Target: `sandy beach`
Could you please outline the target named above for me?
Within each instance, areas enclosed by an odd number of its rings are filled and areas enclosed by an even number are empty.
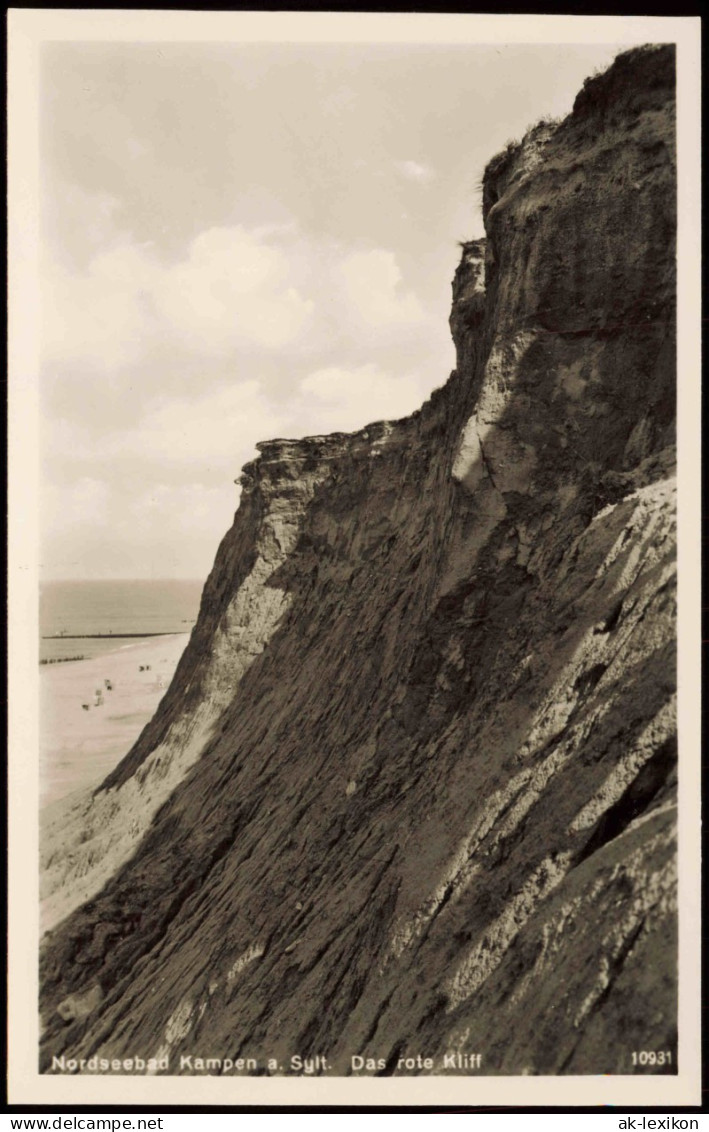
[[[42,807],[78,790],[97,785],[127,752],[155,711],[170,682],[190,635],[185,633],[147,639],[91,659],[41,666],[40,671],[40,803]],[[101,689],[103,703],[95,707],[96,689]],[[112,690],[106,689],[105,680],[111,681]]]

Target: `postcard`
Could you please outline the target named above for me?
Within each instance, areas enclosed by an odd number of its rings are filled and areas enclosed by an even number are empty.
[[[662,18],[11,9],[9,16],[10,323],[9,514],[10,1103],[27,1105],[693,1105],[699,1103],[699,962],[699,20]]]

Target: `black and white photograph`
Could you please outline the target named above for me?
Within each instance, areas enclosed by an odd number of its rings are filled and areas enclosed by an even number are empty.
[[[197,1104],[374,1103],[560,1104],[573,1080],[574,1103],[699,1103],[699,800],[697,509],[699,377],[699,21],[691,19],[377,14],[15,11],[10,14],[10,971],[11,1097],[17,1103]]]

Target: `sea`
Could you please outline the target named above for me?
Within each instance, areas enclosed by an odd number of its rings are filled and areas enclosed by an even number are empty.
[[[39,618],[40,631],[39,658],[41,663],[67,662],[99,656],[159,634],[190,633],[197,617],[204,580],[123,580],[51,581],[40,585]]]

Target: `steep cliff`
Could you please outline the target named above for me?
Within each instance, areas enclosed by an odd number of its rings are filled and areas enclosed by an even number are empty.
[[[201,1071],[190,1058],[257,1058],[257,1072],[288,1071],[292,1054],[320,1059],[314,1071],[351,1074],[354,1054],[370,1072],[632,1073],[632,1049],[670,1050],[676,1072],[674,519],[675,281],[674,54],[670,47],[630,51],[586,84],[567,120],[539,126],[489,164],[483,185],[486,240],[466,243],[455,278],[451,322],[458,368],[413,417],[348,434],[267,443],[244,472],[242,501],[204,590],[198,624],[156,717],[96,794],[56,814],[43,836],[48,925],[42,958],[43,1068],[51,1071],[52,1057],[168,1057],[170,1073]],[[455,1057],[481,1051],[480,1066]]]

